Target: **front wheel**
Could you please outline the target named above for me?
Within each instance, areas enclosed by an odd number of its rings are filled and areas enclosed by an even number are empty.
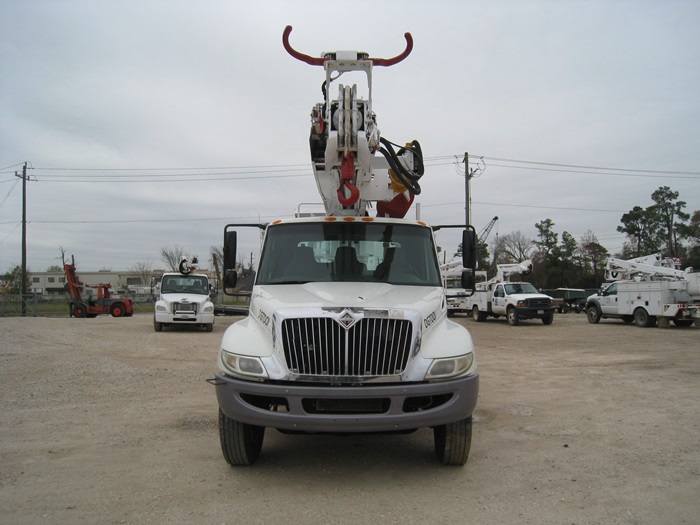
[[[161,332],[163,327],[163,323],[159,322],[158,322],[154,320],[154,330],[157,332]]]
[[[434,427],[434,442],[436,455],[444,465],[464,465],[467,461],[471,445],[472,431],[472,418],[470,417],[456,422]]]
[[[114,317],[120,317],[124,316],[125,312],[125,308],[123,304],[119,303],[115,303],[111,308],[110,314]]]
[[[519,322],[519,317],[517,312],[516,312],[515,308],[510,308],[507,312],[507,317],[508,323],[512,326],[517,326]]]
[[[226,461],[233,466],[250,466],[256,461],[260,454],[264,438],[265,427],[256,426],[240,422],[229,418],[219,409],[219,429],[222,452]]]
[[[78,318],[85,318],[87,315],[87,308],[84,304],[80,303],[73,306],[73,315]]]
[[[594,305],[587,307],[586,313],[587,317],[589,323],[594,324],[600,323],[599,322],[601,317],[598,308]]]
[[[551,325],[553,321],[553,315],[548,316],[544,317],[542,319],[543,324],[547,325]]]
[[[214,327],[213,323],[205,324],[206,332],[213,332],[213,327]]]

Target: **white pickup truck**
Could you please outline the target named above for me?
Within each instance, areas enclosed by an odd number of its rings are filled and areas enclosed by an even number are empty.
[[[510,326],[516,326],[522,319],[541,319],[545,325],[552,324],[555,310],[550,296],[541,293],[529,282],[499,282],[497,283],[490,283],[482,289],[477,289],[472,297],[466,297],[466,309],[471,312],[473,319],[478,322],[485,321],[489,316],[496,317],[505,316]]]

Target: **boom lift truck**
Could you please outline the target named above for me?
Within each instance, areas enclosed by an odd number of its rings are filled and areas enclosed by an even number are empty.
[[[470,294],[461,287],[461,275],[464,270],[460,257],[456,257],[440,266],[446,292],[448,315],[453,315],[459,312],[467,312],[469,311],[466,305],[466,299]],[[483,244],[487,239],[491,231],[498,220],[498,216],[496,216],[478,233],[478,242]],[[486,281],[486,271],[475,271],[476,283]]]
[[[212,332],[215,320],[214,306],[211,300],[214,290],[206,275],[194,273],[197,269],[198,260],[196,256],[189,261],[184,256],[178,265],[178,272],[163,273],[160,282],[156,287],[157,297],[154,307],[154,328],[155,332],[161,332],[164,327],[175,326],[181,326],[204,327],[207,332]]]
[[[133,316],[133,301],[128,298],[112,297],[110,291],[111,283],[103,283],[96,285],[85,285],[79,281],[76,271],[73,255],[70,263],[64,263],[64,270],[66,277],[66,284],[70,297],[70,301],[69,305],[71,317],[84,318],[93,318],[101,314],[110,314],[114,317]],[[83,297],[82,292],[84,287],[89,288],[97,289],[97,299],[90,295]]]
[[[607,274],[612,277],[624,277],[625,280],[616,281],[587,299],[586,310],[588,321],[595,325],[603,318],[618,318],[627,323],[633,322],[639,327],[654,327],[657,323],[661,327],[668,327],[670,322],[680,327],[689,327],[700,318],[700,273],[694,273],[692,268],[678,269],[672,260],[662,259],[659,253],[650,256],[629,260],[610,258],[607,264]]]
[[[251,465],[259,457],[266,428],[298,433],[410,432],[422,427],[433,427],[435,453],[445,465],[462,465],[467,461],[472,435],[472,415],[477,400],[479,378],[472,340],[467,330],[448,319],[433,230],[422,221],[403,219],[420,187],[418,182],[423,173],[420,145],[415,141],[396,150],[379,133],[371,103],[372,66],[392,66],[407,57],[412,48],[412,37],[406,32],[406,51],[391,59],[370,58],[365,52],[338,51],[315,58],[297,52],[289,45],[290,25],[283,32],[283,45],[294,58],[325,69],[324,100],[312,108],[310,145],[312,165],[326,212],[321,215],[276,220],[266,225],[254,225],[265,231],[248,317],[230,326],[223,336],[218,357],[219,372],[210,381],[216,388],[221,446],[225,460],[232,465]],[[236,228],[249,225],[226,225],[224,239],[224,290],[236,287]],[[474,228],[463,226],[463,286],[473,287],[476,241]],[[330,96],[331,83],[350,70],[365,72],[369,86],[368,99],[359,98],[356,86],[340,86],[337,99]],[[372,202],[377,204],[377,216],[368,215]]]

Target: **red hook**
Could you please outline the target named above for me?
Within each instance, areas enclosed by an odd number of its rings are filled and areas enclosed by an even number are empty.
[[[286,51],[293,57],[310,65],[321,66],[330,58],[324,57],[313,57],[299,52],[292,48],[289,42],[289,36],[292,30],[292,25],[287,25],[283,32],[283,45]],[[387,67],[395,64],[405,59],[411,52],[413,48],[413,40],[411,34],[407,32],[403,35],[406,41],[406,48],[402,53],[392,58],[387,59],[379,58],[368,58],[364,60],[371,60],[374,66],[383,66]]]
[[[339,202],[345,207],[349,207],[354,205],[360,197],[360,190],[351,182],[354,177],[354,152],[351,151],[343,155],[341,166],[341,182],[337,194]],[[345,197],[342,187],[346,187],[350,193],[350,197]]]

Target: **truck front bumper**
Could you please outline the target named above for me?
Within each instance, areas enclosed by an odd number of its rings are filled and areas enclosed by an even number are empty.
[[[186,314],[182,315],[159,312],[155,312],[155,321],[160,323],[167,324],[199,325],[212,324],[214,323],[214,313],[198,314],[200,315],[192,314]]]
[[[214,383],[220,409],[229,418],[252,425],[302,432],[380,432],[409,430],[454,422],[472,416],[478,398],[479,374],[449,381],[431,383],[381,384],[358,386],[318,386],[311,384],[278,384],[244,381],[217,373]]]
[[[534,319],[532,318],[540,319],[553,316],[555,312],[555,307],[542,307],[538,308],[534,307],[515,307],[515,310],[519,318],[524,319]]]

